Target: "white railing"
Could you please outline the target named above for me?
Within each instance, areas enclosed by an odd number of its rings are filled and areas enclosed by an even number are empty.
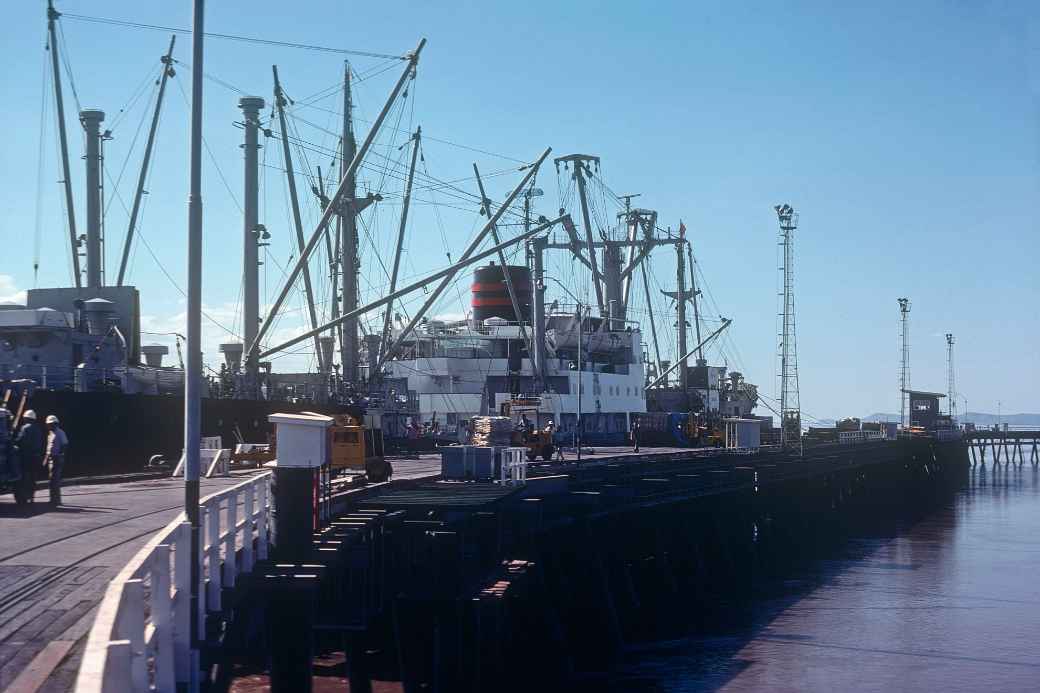
[[[499,483],[506,485],[521,485],[526,484],[528,463],[527,456],[528,449],[524,447],[508,447],[502,451]]]
[[[172,691],[198,680],[198,654],[190,649],[190,526],[183,513],[150,539],[111,582],[99,606],[87,642],[75,689],[78,693],[98,693],[134,691]],[[210,495],[200,501],[200,530],[198,636],[204,638],[205,610],[221,611],[221,587],[234,587],[238,574],[250,572],[256,561],[266,559],[271,519],[270,472],[255,475],[239,484]]]

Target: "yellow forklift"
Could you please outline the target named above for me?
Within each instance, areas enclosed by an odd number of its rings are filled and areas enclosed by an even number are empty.
[[[553,427],[552,423],[543,428],[538,428],[538,412],[540,404],[540,398],[514,398],[500,404],[500,414],[511,419],[513,423],[513,430],[511,436],[511,445],[518,447],[526,447],[528,460],[533,461],[540,456],[546,461],[550,461],[555,450],[553,439]]]
[[[722,447],[724,443],[724,432],[717,421],[709,421],[701,414],[689,412],[686,417],[683,433],[686,439],[695,447]]]
[[[369,481],[375,483],[387,481],[393,473],[392,466],[384,457],[382,428],[378,424],[380,415],[364,415],[362,420],[350,414],[333,415],[334,423],[331,429],[331,466],[334,472],[344,470],[363,472]]]
[[[393,472],[392,465],[384,457],[383,438],[379,414],[344,413],[332,415],[334,422],[330,429],[330,465],[334,474],[349,471],[359,475],[363,473],[369,482],[377,483],[389,480]],[[259,466],[276,458],[277,441],[273,433],[269,437],[270,442],[266,449],[245,453],[234,453],[231,461],[255,463]],[[305,415],[328,416],[314,412],[300,412]]]

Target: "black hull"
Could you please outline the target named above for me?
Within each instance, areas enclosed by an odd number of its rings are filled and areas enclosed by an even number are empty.
[[[184,399],[178,396],[134,395],[100,392],[79,393],[64,391],[37,390],[30,399],[28,406],[36,411],[40,418],[53,414],[57,415],[70,440],[70,449],[65,468],[65,476],[80,476],[141,471],[154,454],[176,461],[182,453],[184,432]],[[266,443],[272,428],[267,418],[271,413],[310,411],[336,413],[343,408],[273,401],[216,399],[203,398],[201,405],[201,436],[221,436],[224,447],[232,447],[237,441],[236,427],[246,443]]]

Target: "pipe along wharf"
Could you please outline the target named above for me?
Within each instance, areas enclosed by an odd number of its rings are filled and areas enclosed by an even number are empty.
[[[566,684],[576,676],[610,670],[625,643],[683,635],[720,612],[747,608],[757,585],[836,545],[856,530],[891,526],[945,498],[967,481],[969,467],[965,444],[924,438],[809,447],[803,455],[776,451],[747,455],[705,454],[694,451],[615,458],[580,466],[548,466],[532,472],[524,484],[419,480],[384,483],[322,496],[314,475],[283,467],[274,470],[275,534],[271,560],[259,565],[221,600],[221,612],[208,612],[202,661],[209,691],[245,691],[269,684],[274,691],[309,691],[321,672],[349,681],[349,691],[372,691],[372,681],[400,681],[404,691],[506,691]]]

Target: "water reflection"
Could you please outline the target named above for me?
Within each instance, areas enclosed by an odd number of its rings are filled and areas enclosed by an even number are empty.
[[[631,648],[621,672],[595,685],[598,691],[657,692],[718,690],[865,691],[941,690],[946,691],[1027,691],[1040,687],[1040,543],[1040,469],[1027,463],[1019,466],[975,466],[971,471],[967,487],[929,515],[888,535],[860,536],[848,542],[838,555],[814,563],[786,581],[755,606],[750,622],[713,626],[701,636]]]

